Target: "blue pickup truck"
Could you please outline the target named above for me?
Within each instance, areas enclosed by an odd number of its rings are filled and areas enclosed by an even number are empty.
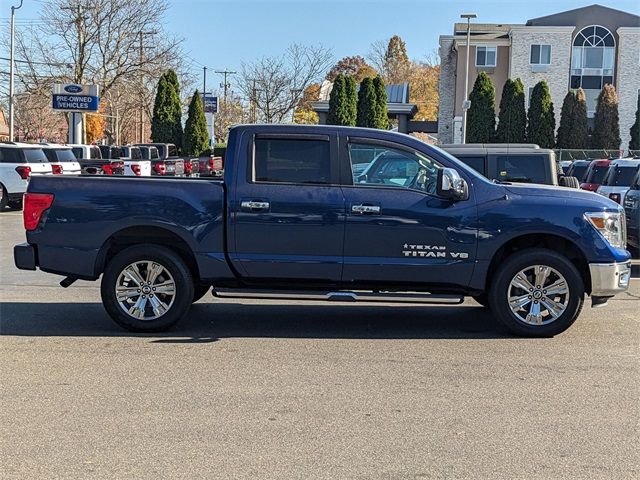
[[[578,318],[586,293],[595,307],[605,305],[608,298],[629,288],[630,256],[625,249],[625,216],[620,206],[598,195],[569,188],[492,182],[443,151],[409,136],[385,131],[333,126],[249,125],[231,128],[223,179],[169,178],[33,177],[25,197],[24,214],[27,242],[14,247],[16,267],[66,276],[60,285],[67,287],[77,279],[101,280],[101,297],[108,314],[123,328],[140,332],[165,330],[187,315],[191,304],[210,291],[217,297],[233,297],[415,303],[459,303],[471,295],[513,333],[526,336],[552,336],[565,330]]]

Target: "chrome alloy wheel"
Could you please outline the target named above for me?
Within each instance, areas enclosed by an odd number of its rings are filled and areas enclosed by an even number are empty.
[[[517,273],[511,281],[508,288],[507,297],[509,307],[518,320],[531,325],[545,325],[553,322],[564,313],[567,308],[569,300],[569,289],[566,279],[556,270],[546,265],[534,265],[526,268]]]
[[[124,312],[137,319],[145,321],[158,319],[168,312],[173,304],[176,296],[176,286],[173,277],[163,265],[153,261],[138,261],[127,266],[119,275],[116,283],[115,292],[118,303]]]

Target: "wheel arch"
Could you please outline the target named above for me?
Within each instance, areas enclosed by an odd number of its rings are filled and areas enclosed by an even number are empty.
[[[585,292],[591,293],[591,279],[589,269],[589,265],[586,256],[576,243],[567,238],[557,234],[539,233],[534,234],[525,234],[519,235],[508,240],[496,251],[491,260],[488,268],[485,283],[485,291],[488,291],[492,279],[501,263],[512,254],[520,250],[531,248],[546,248],[562,255],[569,259],[577,269],[584,282]]]
[[[100,249],[96,258],[95,271],[96,278],[104,271],[109,259],[126,248],[131,246],[143,244],[150,244],[164,246],[169,248],[178,254],[185,262],[191,272],[194,279],[200,278],[198,265],[192,249],[187,240],[174,231],[162,227],[150,225],[144,226],[132,226],[121,229],[113,233],[103,244]]]

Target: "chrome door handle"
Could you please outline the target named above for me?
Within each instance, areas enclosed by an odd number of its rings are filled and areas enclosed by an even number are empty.
[[[270,207],[270,203],[269,202],[259,201],[242,201],[241,204],[241,208],[255,210],[264,210],[269,208]]]
[[[353,213],[358,213],[362,214],[369,213],[380,213],[380,208],[379,206],[367,205],[353,205],[351,209]]]

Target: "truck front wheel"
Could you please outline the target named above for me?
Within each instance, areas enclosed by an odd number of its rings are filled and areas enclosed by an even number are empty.
[[[516,252],[504,261],[492,279],[489,296],[492,311],[506,328],[517,335],[536,337],[549,337],[560,333],[570,327],[577,318],[582,308],[584,297],[584,284],[582,278],[573,263],[565,257],[550,250],[533,248]]]
[[[191,273],[183,260],[173,251],[166,247],[155,245],[136,245],[119,252],[106,266],[101,285],[101,294],[104,307],[115,322],[122,327],[132,332],[154,332],[167,330],[186,315],[194,297],[194,285]]]

